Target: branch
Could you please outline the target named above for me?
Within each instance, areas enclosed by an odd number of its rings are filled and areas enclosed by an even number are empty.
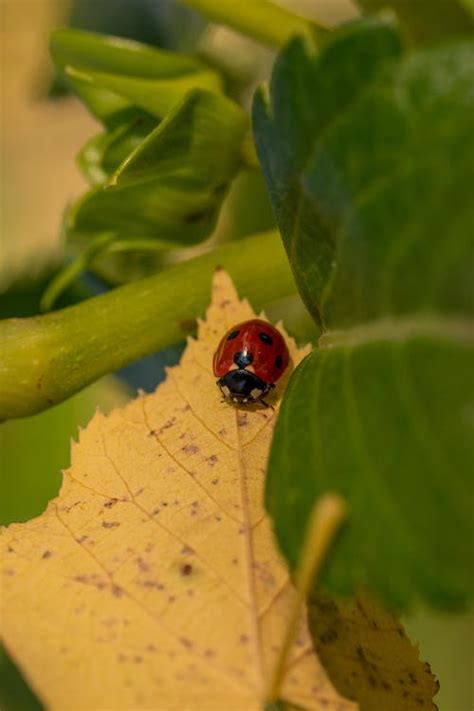
[[[293,294],[296,290],[284,250],[277,231],[253,236],[216,249],[209,253],[166,269],[153,276],[119,288],[76,305],[45,315],[19,319],[9,319],[0,322],[0,420],[32,415],[66,399],[90,383],[107,373],[113,372],[138,359],[184,339],[194,328],[196,316],[202,316],[209,301],[211,276],[217,266],[222,265],[233,278],[238,289],[258,308],[274,300]]]

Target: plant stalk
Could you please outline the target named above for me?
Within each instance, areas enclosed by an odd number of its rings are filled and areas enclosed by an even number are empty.
[[[213,21],[229,26],[245,35],[276,48],[282,48],[294,35],[302,36],[314,41],[327,34],[329,30],[324,26],[294,13],[268,0],[179,0],[184,4],[203,13]]]
[[[284,680],[286,665],[288,658],[305,601],[327,555],[329,549],[346,515],[346,506],[342,497],[335,493],[326,493],[315,504],[309,520],[299,564],[296,571],[295,580],[296,594],[288,618],[288,624],[285,636],[282,642],[276,664],[272,673],[266,694],[266,711],[268,710],[272,703],[278,703]]]
[[[222,266],[229,272],[241,294],[249,298],[255,307],[259,308],[274,300],[297,292],[278,232],[267,232],[222,246],[206,254],[168,268],[155,275],[115,289],[107,293],[53,313],[27,318],[8,319],[0,322],[0,420],[29,416],[64,400],[102,376],[163,348],[181,341],[194,330],[197,316],[203,316],[209,301],[212,274],[217,266]]]

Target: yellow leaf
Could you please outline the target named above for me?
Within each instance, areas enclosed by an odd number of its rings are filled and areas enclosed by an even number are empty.
[[[240,302],[226,273],[217,271],[213,287],[213,299],[196,341],[190,340],[179,365],[168,372],[166,381],[150,396],[143,395],[107,417],[97,413],[73,447],[71,468],[65,473],[61,492],[42,516],[25,524],[10,526],[3,535],[3,632],[6,646],[42,700],[51,709],[137,709],[217,711],[261,711],[285,632],[294,592],[287,569],[276,548],[263,504],[263,485],[273,425],[288,372],[274,395],[275,410],[252,406],[243,411],[222,401],[212,373],[212,356],[223,333],[235,323],[255,316],[247,301]],[[287,663],[281,695],[289,703],[316,711],[348,711],[357,707],[337,694],[316,656],[303,614]],[[295,366],[305,355],[283,331]]]
[[[361,593],[356,600],[337,601],[321,594],[312,598],[309,605],[309,623],[319,658],[338,690],[349,698],[356,700],[364,711],[432,711],[437,708],[431,700],[438,690],[438,684],[431,672],[429,664],[420,662],[418,651],[409,641],[399,621],[366,593]]]

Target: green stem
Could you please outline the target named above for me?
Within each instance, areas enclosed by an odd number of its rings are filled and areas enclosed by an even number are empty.
[[[88,268],[95,258],[105,251],[112,240],[116,239],[115,233],[104,233],[98,235],[79,257],[78,257],[57,274],[57,276],[50,282],[43,295],[40,302],[40,307],[41,311],[49,311],[63,291],[68,287]]]
[[[329,549],[340,526],[346,515],[346,506],[344,500],[337,493],[325,493],[315,504],[311,513],[299,562],[295,577],[296,592],[288,612],[288,621],[285,635],[280,644],[276,664],[270,676],[266,697],[267,702],[265,711],[269,711],[272,703],[278,703],[286,671],[286,666],[305,601],[327,555]]]
[[[269,0],[179,0],[184,4],[200,11],[214,21],[231,27],[252,38],[276,48],[283,47],[291,37],[298,35],[314,40],[327,34],[328,30],[323,24],[318,24],[275,4]]]
[[[157,274],[56,312],[31,318],[3,320],[0,324],[0,420],[31,415],[66,399],[93,381],[144,356],[181,341],[194,329],[196,316],[203,316],[209,300],[212,273],[218,265],[223,266],[233,278],[240,293],[249,298],[256,309],[296,291],[284,250],[277,232],[268,232],[220,247],[209,253],[166,269]]]

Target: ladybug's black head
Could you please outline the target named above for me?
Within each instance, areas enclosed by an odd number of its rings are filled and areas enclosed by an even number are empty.
[[[263,396],[267,394],[274,385],[267,383],[258,377],[253,373],[244,369],[231,370],[224,376],[217,381],[220,388],[224,396],[234,402],[246,403],[259,401]]]

